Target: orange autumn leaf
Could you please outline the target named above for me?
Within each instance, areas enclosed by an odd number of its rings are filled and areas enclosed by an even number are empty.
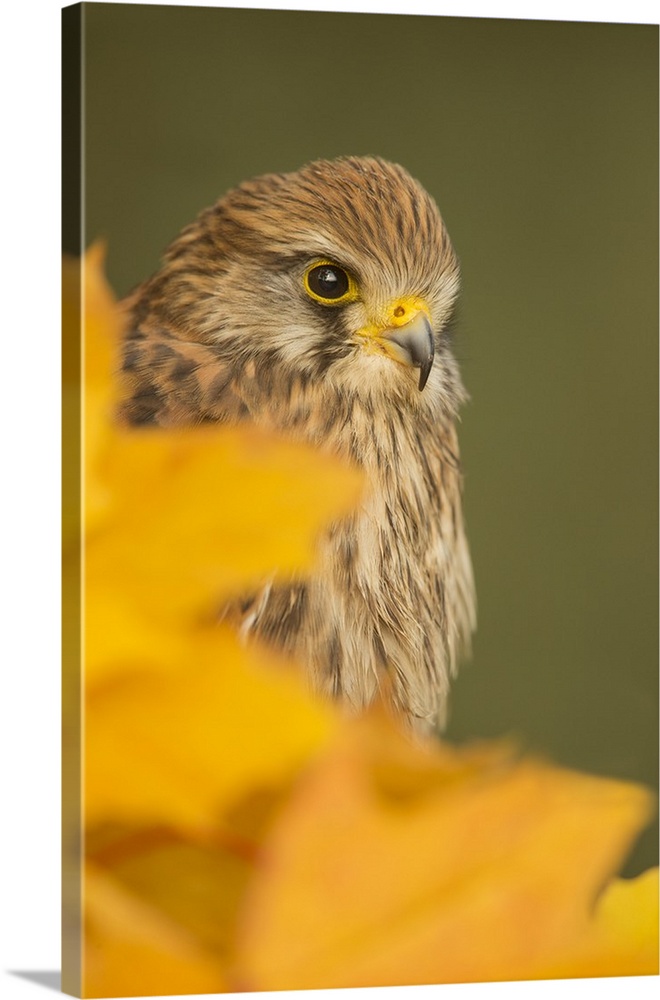
[[[121,828],[110,837],[109,842],[90,849],[93,861],[98,870],[112,871],[112,878],[127,891],[144,900],[175,923],[186,928],[211,955],[224,957],[231,946],[237,906],[251,873],[257,845],[255,840],[241,837],[230,827],[214,830],[213,837],[199,838],[163,827]]]
[[[144,996],[194,992],[204,993],[219,992],[226,989],[221,967],[198,943],[188,928],[165,916],[92,865],[87,865],[85,874],[86,922],[86,945],[83,964],[82,997],[99,997],[140,995]]]
[[[597,902],[590,930],[583,940],[575,941],[571,953],[550,964],[546,971],[547,977],[595,977],[625,975],[658,975],[659,896],[658,867],[646,871],[633,879],[613,879]]]
[[[191,837],[189,831],[183,833],[164,827],[115,827],[103,830],[89,838],[88,853],[96,870],[120,890],[147,905],[152,912],[160,914],[171,924],[186,931],[199,950],[222,969],[226,969],[233,945],[236,916],[248,881],[251,876],[258,843],[263,834],[263,817],[259,825],[259,832],[253,829],[248,835],[240,830],[240,820],[230,814],[208,837]],[[217,982],[216,988],[230,988]]]
[[[539,761],[508,759],[501,751],[407,750],[391,753],[397,736],[378,719],[349,727],[295,791],[267,846],[263,866],[257,871],[243,911],[234,981],[242,988],[260,990],[309,989],[481,981],[534,978],[591,934],[591,912],[597,893],[621,861],[632,839],[649,814],[650,795],[636,786],[570,772]],[[619,955],[618,975],[628,973],[626,955]]]
[[[117,393],[110,378],[121,322],[102,271],[102,251],[96,248],[85,259],[86,418],[85,499],[86,504],[84,801],[86,830],[84,985],[87,996],[447,982],[563,976],[644,974],[657,969],[657,872],[631,882],[610,881],[649,810],[650,795],[632,785],[580,775],[534,760],[519,760],[508,746],[493,744],[458,750],[445,745],[412,746],[378,709],[362,720],[343,720],[335,707],[314,701],[291,666],[257,647],[245,649],[227,627],[212,622],[224,597],[280,574],[304,574],[313,564],[314,540],[323,527],[358,502],[362,482],[353,470],[308,448],[251,430],[203,427],[195,430],[121,429],[111,423]]]

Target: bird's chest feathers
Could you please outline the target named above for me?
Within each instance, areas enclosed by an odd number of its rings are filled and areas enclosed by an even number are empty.
[[[452,491],[442,480],[436,456],[429,460],[428,453],[420,454],[417,440],[411,441],[404,435],[397,445],[381,451],[378,457],[363,463],[368,484],[362,505],[352,518],[339,524],[330,536],[334,546],[333,557],[340,574],[345,573],[362,590],[377,594],[386,602],[396,599],[400,606],[409,603],[418,608],[420,595],[428,594],[446,575],[455,543],[453,505],[458,494],[458,482]]]
[[[347,582],[372,591],[391,586],[394,578],[407,590],[428,589],[430,576],[443,575],[455,541],[457,511],[460,500],[460,477],[456,463],[445,462],[444,450],[447,434],[454,434],[452,422],[434,411],[432,398],[423,407],[414,395],[411,402],[400,396],[358,394],[329,383],[310,382],[299,376],[279,382],[264,383],[259,371],[249,367],[240,388],[255,420],[263,426],[297,436],[322,449],[346,458],[363,469],[367,483],[363,503],[356,513],[329,532],[325,555]]]

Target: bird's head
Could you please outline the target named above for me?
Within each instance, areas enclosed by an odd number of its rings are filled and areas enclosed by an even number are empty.
[[[316,161],[294,173],[265,175],[245,182],[200,215],[169,248],[162,271],[151,281],[149,300],[159,319],[180,335],[219,346],[245,362],[277,366],[312,379],[330,380],[345,392],[413,399],[421,390],[456,401],[461,395],[460,379],[446,336],[458,290],[459,272],[457,259],[434,200],[402,167],[374,157],[353,157]]]

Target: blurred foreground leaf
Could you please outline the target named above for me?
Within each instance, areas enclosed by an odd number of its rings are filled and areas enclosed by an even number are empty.
[[[561,957],[575,956],[569,975],[630,974],[657,969],[657,942],[646,931],[646,913],[627,918],[634,931],[628,938],[614,933],[624,900],[609,900],[610,914],[593,922],[593,906],[599,892],[625,855],[633,836],[648,817],[651,797],[638,787],[570,772],[536,760],[516,760],[496,745],[478,750],[407,748],[391,753],[398,737],[376,718],[371,732],[356,724],[334,741],[323,761],[298,785],[270,839],[261,870],[257,872],[243,914],[236,978],[241,987],[258,990],[335,988],[544,978]],[[646,962],[638,963],[636,954],[640,936],[647,941]],[[576,950],[588,945],[589,961],[577,959]]]
[[[337,722],[329,708],[310,700],[298,680],[275,657],[241,648],[237,638],[218,626],[190,636],[187,654],[169,674],[135,672],[89,691],[86,736],[87,779],[86,822],[112,820],[204,827],[216,821],[221,809],[239,799],[246,789],[268,787],[285,779],[308,760],[328,738]]]
[[[452,982],[561,976],[650,974],[657,971],[657,870],[629,884],[612,878],[651,809],[651,796],[636,786],[582,775],[519,756],[507,745],[490,744],[459,749],[433,742],[412,746],[380,706],[353,721],[309,696],[298,668],[255,646],[246,648],[215,618],[224,597],[282,574],[305,574],[313,565],[316,534],[359,502],[361,477],[329,457],[253,429],[123,430],[111,422],[116,393],[111,378],[121,322],[102,274],[102,251],[94,249],[85,257],[85,450],[84,756],[85,873],[84,996],[111,996]],[[74,517],[64,531],[71,566],[76,558]]]
[[[88,866],[84,882],[89,929],[84,960],[84,995],[91,997],[149,995],[196,992],[201,993],[216,992],[222,989],[222,968],[199,945],[188,929],[175,923],[137,897],[124,890],[117,881]]]

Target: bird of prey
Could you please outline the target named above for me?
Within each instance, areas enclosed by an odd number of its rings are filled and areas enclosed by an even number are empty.
[[[126,299],[128,323],[122,361],[126,392],[120,418],[132,425],[156,424],[166,427],[210,421],[253,424],[286,433],[353,461],[363,469],[369,486],[360,510],[330,526],[320,541],[316,573],[312,578],[265,587],[234,605],[243,631],[291,654],[305,666],[313,689],[360,712],[380,693],[416,733],[427,733],[444,723],[449,683],[461,654],[467,651],[475,622],[473,577],[461,506],[462,483],[455,422],[465,392],[451,346],[451,325],[459,284],[459,263],[434,200],[404,168],[374,156],[315,161],[292,173],[271,173],[242,183],[201,214],[168,247],[160,269]]]

